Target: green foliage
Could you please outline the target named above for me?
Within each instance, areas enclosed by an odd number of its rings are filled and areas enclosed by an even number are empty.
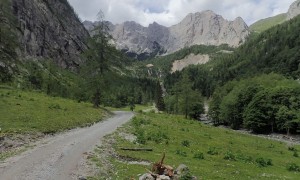
[[[263,167],[272,166],[273,164],[271,159],[265,159],[261,157],[259,158],[258,159],[257,157],[256,162],[259,167]]]
[[[202,153],[195,153],[194,156],[195,159],[199,159],[200,160],[204,159],[204,154]]]
[[[183,77],[180,82],[177,82],[166,98],[166,109],[168,113],[179,114],[184,114],[186,118],[190,117],[195,119],[199,118],[202,113],[204,113],[204,108],[203,101],[201,95],[197,91],[193,90],[193,84],[191,80],[189,78],[187,74],[183,74]]]
[[[224,156],[224,158],[225,160],[236,161],[236,157],[234,153],[231,152],[233,151],[227,151]]]
[[[179,180],[189,180],[193,179],[193,177],[190,172],[186,172],[182,175],[181,176]]]
[[[163,91],[159,81],[157,81],[155,95],[155,102],[156,106],[159,111],[164,111],[165,109],[165,105],[163,97]]]
[[[164,132],[163,131],[160,131],[156,132],[151,132],[147,134],[148,140],[153,141],[158,144],[158,143],[167,142],[169,139],[168,135]]]
[[[257,133],[280,132],[296,132],[299,127],[299,114],[300,84],[295,81],[287,79],[282,76],[275,74],[271,74],[267,75],[263,75],[238,81],[229,82],[225,86],[217,88],[210,103],[209,117],[214,120],[215,124],[220,124],[229,125],[234,129],[238,129],[241,127],[245,127]]]
[[[185,151],[177,149],[175,153],[175,154],[179,155],[183,157],[187,157],[187,153]]]
[[[209,151],[208,149],[207,154],[212,155],[218,155],[219,153],[216,147],[209,147]]]
[[[22,77],[23,81],[20,84],[20,88],[24,89],[35,90],[39,90],[44,92],[48,95],[53,96],[58,96],[73,99],[75,99],[79,101],[86,100],[83,96],[79,94],[81,88],[79,82],[83,80],[76,73],[63,69],[59,67],[50,60],[45,60],[43,61],[28,61],[22,66],[28,71],[22,73]]]
[[[300,172],[300,168],[297,164],[293,163],[288,163],[287,166],[287,170],[289,171],[296,172]]]
[[[145,134],[143,130],[138,130],[135,132],[136,138],[135,142],[141,144],[146,144],[146,139]]]
[[[181,142],[181,145],[187,147],[191,146],[190,145],[190,141],[186,140],[185,140]]]

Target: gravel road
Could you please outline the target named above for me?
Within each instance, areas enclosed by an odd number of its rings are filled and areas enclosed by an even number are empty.
[[[129,112],[125,112],[117,111],[114,116],[105,121],[96,124],[90,127],[76,129],[47,138],[38,143],[34,148],[22,154],[8,159],[3,163],[0,164],[0,180],[54,180],[52,179],[59,180],[78,179],[78,172],[80,167],[80,163],[84,157],[84,154],[93,150],[97,144],[101,144],[101,138],[106,135],[111,133],[116,130],[116,128],[129,121],[133,117],[133,113]]]

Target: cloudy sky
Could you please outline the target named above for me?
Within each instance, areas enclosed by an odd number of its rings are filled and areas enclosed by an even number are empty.
[[[264,18],[287,12],[289,6],[296,0],[68,0],[79,15],[82,20],[96,21],[97,13],[101,10],[105,16],[105,20],[108,20],[114,23],[121,23],[125,21],[135,21],[145,26],[154,21],[165,26],[171,26],[181,21],[188,13],[195,12],[200,12],[204,10],[212,10],[218,14],[229,20],[232,20],[239,16],[243,18],[246,22],[249,25],[258,20]]]

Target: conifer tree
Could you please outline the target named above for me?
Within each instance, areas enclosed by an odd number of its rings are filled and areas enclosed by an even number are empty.
[[[165,109],[165,105],[163,97],[163,91],[159,81],[157,81],[156,88],[155,102],[156,106],[159,111],[164,111]]]

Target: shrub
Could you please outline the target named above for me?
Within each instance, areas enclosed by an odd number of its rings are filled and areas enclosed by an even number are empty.
[[[143,118],[140,118],[134,117],[132,121],[133,126],[136,127],[140,127],[141,125],[145,125],[150,124],[150,121]]]
[[[295,157],[299,157],[299,156],[297,152],[298,151],[294,151],[293,156]]]
[[[214,155],[218,155],[219,153],[215,147],[210,147],[207,153],[207,154]]]
[[[160,131],[157,132],[155,132],[149,133],[149,134],[147,138],[148,140],[156,142],[158,145],[158,143],[162,143],[164,141],[170,140],[169,139],[168,135],[164,132]]]
[[[289,151],[293,151],[296,152],[298,150],[293,146],[289,146],[288,149]]]
[[[185,140],[181,142],[182,146],[189,147],[190,146],[190,142],[187,140]]]
[[[224,159],[227,160],[235,161],[236,159],[235,155],[230,151],[227,151],[225,154]]]
[[[146,140],[145,135],[143,130],[139,129],[135,132],[136,137],[137,137],[135,141],[135,143],[144,144],[146,144]]]
[[[181,176],[179,180],[189,180],[193,179],[193,177],[190,172],[188,172],[182,175]]]
[[[178,155],[185,157],[187,157],[187,153],[185,151],[179,150],[177,149],[175,153]]]
[[[271,159],[258,158],[256,159],[256,163],[257,163],[259,167],[263,167],[272,166],[273,164],[272,165],[272,160]]]
[[[245,163],[249,163],[253,161],[253,158],[250,156],[241,154],[237,154],[236,156],[236,160],[237,159]]]
[[[297,164],[293,163],[289,163],[288,165],[287,163],[287,170],[290,171],[300,172],[300,168]]]
[[[194,158],[197,159],[202,160],[200,159],[204,159],[204,154],[202,153],[196,153],[195,155],[194,153]]]

